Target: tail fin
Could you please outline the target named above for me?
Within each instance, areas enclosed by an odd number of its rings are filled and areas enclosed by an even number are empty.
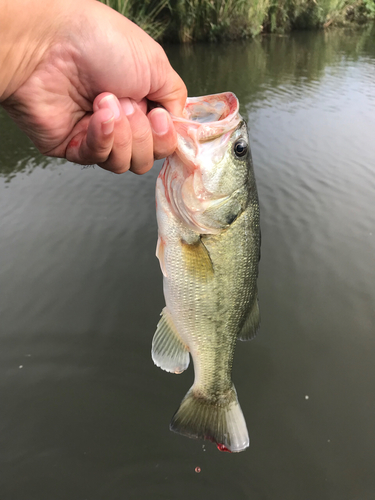
[[[221,396],[219,400],[213,401],[205,398],[192,388],[188,391],[179,408],[173,417],[170,425],[170,429],[175,432],[193,438],[199,438],[214,441],[217,445],[219,450],[223,451],[238,452],[242,451],[249,446],[249,438],[245,421],[241,408],[239,404],[234,385],[225,396]]]

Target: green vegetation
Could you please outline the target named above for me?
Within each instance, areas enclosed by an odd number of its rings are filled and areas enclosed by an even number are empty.
[[[161,40],[165,34],[171,17],[171,12],[168,0],[100,0],[105,4],[109,6],[134,22],[156,40]],[[168,13],[169,17],[166,17],[166,13]]]
[[[310,29],[327,28],[331,26],[357,26],[375,19],[375,0],[141,0],[100,0],[132,20],[157,40],[186,42],[203,41],[230,40],[254,36],[262,32],[284,33],[294,29]]]
[[[296,32],[289,36],[274,35],[256,38],[250,42],[227,42],[217,46],[198,44],[169,44],[165,46],[168,58],[189,89],[189,95],[204,95],[218,93],[224,90],[231,90],[235,92],[241,104],[241,114],[245,116],[252,115],[258,108],[272,105],[274,97],[284,95],[288,102],[294,99],[285,89],[295,92],[296,98],[319,88],[321,82],[333,82],[332,77],[340,69],[350,72],[352,67],[365,66],[375,59],[375,25],[368,24],[363,30],[345,30],[345,29]],[[43,156],[0,106],[0,138],[1,143],[0,166],[0,181],[8,183],[21,172],[27,175],[40,168],[55,169],[67,164],[65,160]],[[334,87],[327,85],[332,92]]]

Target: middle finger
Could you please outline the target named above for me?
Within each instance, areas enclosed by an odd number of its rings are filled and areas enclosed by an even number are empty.
[[[137,174],[142,174],[150,170],[154,163],[153,146],[153,137],[149,121],[147,117],[135,101],[128,98],[121,98],[120,103],[124,113],[128,120],[132,134],[132,153],[130,170]]]

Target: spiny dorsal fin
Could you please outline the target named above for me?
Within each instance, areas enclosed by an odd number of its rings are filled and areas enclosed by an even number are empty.
[[[252,340],[256,335],[260,325],[260,315],[258,301],[258,297],[256,296],[252,307],[250,310],[250,312],[246,318],[242,328],[238,335],[238,339],[243,341]]]
[[[166,371],[174,373],[181,373],[188,367],[190,359],[188,347],[185,345],[177,331],[174,324],[170,313],[166,307],[162,311],[160,320],[153,338],[152,345],[152,359],[156,365]]]

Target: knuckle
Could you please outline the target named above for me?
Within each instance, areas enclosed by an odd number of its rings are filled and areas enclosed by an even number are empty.
[[[137,147],[146,147],[150,145],[152,140],[152,135],[149,129],[145,127],[134,132],[133,137],[133,142],[137,144]]]
[[[158,160],[166,157],[173,153],[175,149],[175,147],[171,147],[170,145],[161,145],[159,144],[157,148],[154,152],[154,156],[156,160]]]
[[[130,166],[130,155],[127,154],[123,155],[117,150],[111,154],[105,162],[98,163],[99,166],[114,173],[119,174],[124,173],[129,170]]]
[[[107,169],[116,174],[117,175],[123,174],[129,170],[129,168],[119,167],[108,166]]]
[[[82,153],[81,153],[80,157],[81,159],[81,163],[86,162],[83,164],[93,164],[97,163],[98,164],[104,162],[108,159],[110,152],[108,151],[102,150],[104,151],[86,151]]]
[[[107,141],[95,141],[88,138],[86,145],[84,145],[84,150],[83,152],[85,156],[96,157],[102,159],[99,161],[104,161],[108,156],[110,152],[111,148],[111,140]]]
[[[123,151],[131,151],[132,145],[131,137],[129,137],[125,135],[121,135],[116,137],[115,144],[116,149]]]
[[[130,170],[134,173],[138,175],[141,175],[147,172],[152,168],[154,161],[152,157],[142,161],[132,161],[132,162]]]
[[[94,163],[105,162],[109,158],[111,151],[112,146],[111,142],[107,143],[103,142],[88,140],[87,142],[83,142],[79,150],[79,154],[82,160],[90,163]]]
[[[102,168],[118,175],[122,174],[128,171],[129,169],[129,165],[125,165],[125,164],[118,165],[114,163],[109,160],[105,161],[107,162],[104,162],[96,163]]]

